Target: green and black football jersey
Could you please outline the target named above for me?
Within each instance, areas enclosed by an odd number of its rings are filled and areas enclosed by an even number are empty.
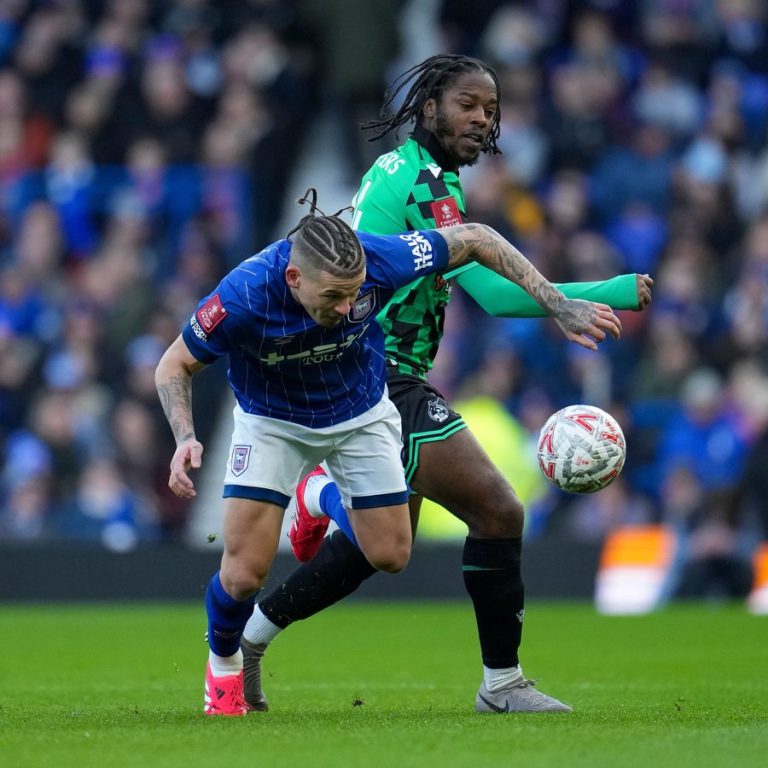
[[[354,211],[353,226],[361,231],[379,234],[393,234],[410,230],[439,228],[461,223],[466,215],[465,202],[457,170],[450,168],[442,150],[431,134],[417,127],[412,137],[396,149],[380,156],[363,178],[353,201]],[[451,283],[438,275],[431,275],[420,279],[397,292],[377,318],[385,333],[387,361],[402,373],[425,377],[431,368],[443,334],[445,309],[451,295]]]

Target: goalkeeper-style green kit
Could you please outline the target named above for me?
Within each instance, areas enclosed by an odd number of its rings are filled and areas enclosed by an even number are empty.
[[[408,230],[440,228],[461,223],[465,220],[466,206],[458,175],[444,151],[431,133],[417,126],[410,138],[398,148],[380,156],[363,178],[354,200],[353,228],[379,234],[392,234]],[[522,288],[480,265],[473,263],[441,276],[426,276],[397,292],[377,318],[385,333],[387,360],[400,373],[425,378],[431,368],[443,334],[445,309],[451,295],[450,279],[454,278],[489,314],[500,317],[542,317],[547,314]],[[568,298],[580,298],[607,303],[614,309],[637,309],[636,275],[628,273],[604,282],[555,284]]]

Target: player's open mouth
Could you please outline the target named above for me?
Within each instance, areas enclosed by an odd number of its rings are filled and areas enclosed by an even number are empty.
[[[483,142],[483,137],[479,134],[464,134],[463,138],[467,140],[476,146],[481,147]]]

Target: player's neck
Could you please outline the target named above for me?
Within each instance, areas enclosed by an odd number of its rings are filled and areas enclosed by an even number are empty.
[[[412,138],[429,152],[432,157],[443,170],[447,172],[458,172],[459,165],[446,151],[439,142],[434,133],[430,131],[422,125],[416,125],[412,134]]]

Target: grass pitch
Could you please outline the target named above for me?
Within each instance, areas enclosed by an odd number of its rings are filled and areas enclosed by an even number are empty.
[[[768,618],[750,617],[741,606],[678,606],[644,617],[600,617],[589,605],[533,603],[527,607],[522,661],[527,675],[538,679],[540,689],[575,706],[571,715],[476,715],[472,708],[481,673],[473,616],[468,603],[347,603],[289,629],[276,640],[266,656],[266,688],[272,710],[242,718],[204,718],[201,713],[205,656],[203,603],[196,605],[0,606],[0,763],[11,768],[62,766],[126,768],[197,767],[342,768],[351,764],[376,768],[590,767],[716,768],[720,766],[747,768],[768,765]]]

